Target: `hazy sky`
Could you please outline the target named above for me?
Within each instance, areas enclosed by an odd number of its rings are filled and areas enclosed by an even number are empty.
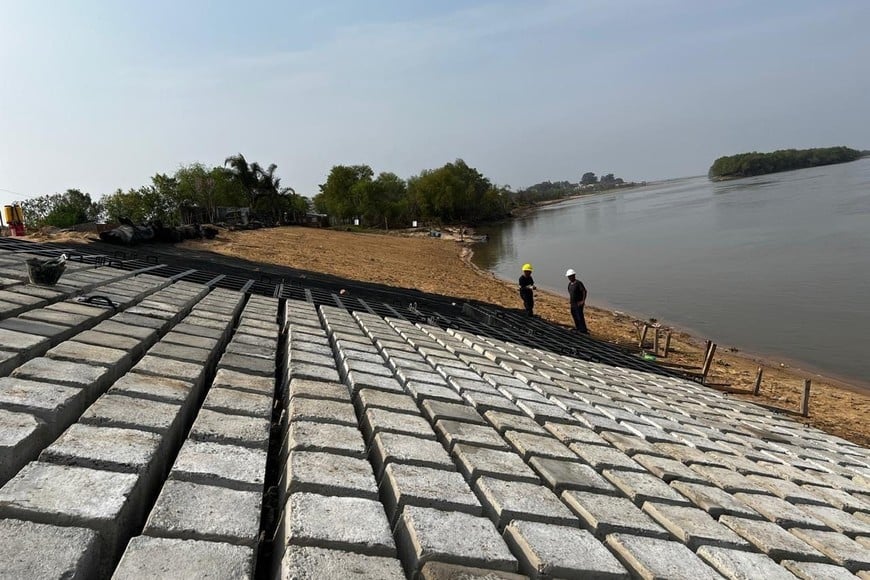
[[[749,150],[838,145],[870,148],[870,2],[864,0],[801,1],[597,0],[472,2],[436,0],[263,2],[162,0],[0,1],[0,203],[77,187],[98,196],[147,183],[151,175],[197,161],[213,165],[238,152],[261,164],[276,163],[284,184],[313,196],[332,165],[362,163],[406,177],[461,157],[496,182],[517,188],[548,179],[577,181],[586,170],[643,180],[703,174],[717,156]]]

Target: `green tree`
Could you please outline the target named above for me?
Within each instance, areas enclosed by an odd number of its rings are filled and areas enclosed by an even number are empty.
[[[41,196],[20,202],[25,219],[25,223],[30,227],[36,228],[44,226],[69,227],[81,223],[89,222],[98,220],[102,211],[101,203],[92,201],[90,194],[84,193],[77,189],[68,189],[65,193]]]
[[[328,214],[340,220],[345,221],[355,217],[362,217],[364,212],[363,201],[365,196],[369,195],[368,189],[373,177],[373,171],[369,165],[357,165],[351,166],[337,165],[332,167],[325,183],[319,186],[320,192],[314,199],[314,204],[317,211]]]
[[[597,183],[598,179],[595,174],[596,173],[590,172],[585,172],[582,176],[580,181],[581,185],[593,185]]]
[[[433,170],[426,170],[408,180],[408,192],[412,203],[420,211],[422,218],[444,223],[469,223],[473,224],[506,217],[509,206],[507,191],[499,188],[494,188],[490,181],[476,169],[467,165],[461,158],[455,161]]]

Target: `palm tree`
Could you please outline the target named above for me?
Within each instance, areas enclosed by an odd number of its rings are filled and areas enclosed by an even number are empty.
[[[257,162],[249,164],[243,155],[241,153],[226,158],[224,166],[229,165],[230,169],[242,187],[248,199],[249,205],[252,209],[259,196],[259,190],[260,176],[262,169]]]

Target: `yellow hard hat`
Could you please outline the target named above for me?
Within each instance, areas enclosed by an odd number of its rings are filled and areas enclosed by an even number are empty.
[[[529,263],[525,263],[522,267],[522,271],[533,271],[532,265]]]

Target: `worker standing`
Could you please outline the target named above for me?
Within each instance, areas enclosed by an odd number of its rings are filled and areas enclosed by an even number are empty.
[[[528,316],[534,316],[533,312],[534,306],[534,296],[533,292],[536,288],[532,275],[533,266],[529,263],[527,263],[522,266],[522,273],[519,279],[519,293],[523,301],[525,310]]]
[[[580,333],[589,335],[589,331],[586,325],[584,311],[585,303],[587,295],[587,291],[583,283],[576,279],[576,272],[572,269],[568,269],[565,274],[569,281],[568,289],[571,313],[575,326],[574,330]]]

